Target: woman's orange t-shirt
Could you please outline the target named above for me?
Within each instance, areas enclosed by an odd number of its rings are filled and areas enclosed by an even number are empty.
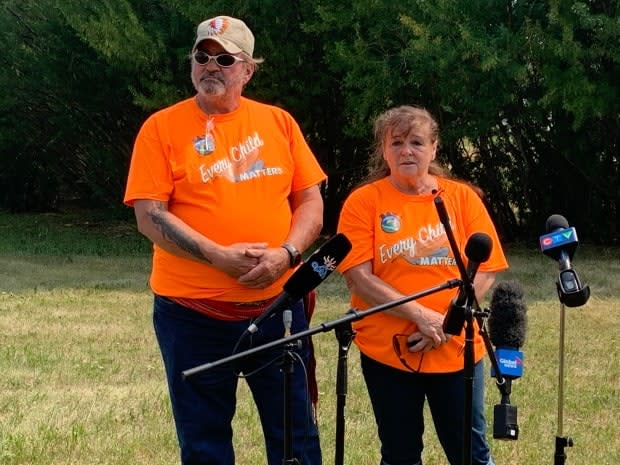
[[[341,272],[367,261],[371,261],[373,273],[405,295],[411,295],[459,278],[460,274],[444,228],[440,221],[434,202],[435,195],[406,195],[395,189],[386,178],[363,186],[352,192],[343,207],[338,228],[352,243],[352,250],[338,267]],[[490,259],[480,265],[479,272],[496,272],[506,269],[508,265],[495,229],[486,209],[478,195],[466,184],[438,177],[439,192],[449,216],[451,228],[465,264],[467,260],[463,252],[468,238],[475,232],[484,232],[491,237],[493,244]],[[363,353],[378,361],[396,368],[406,370],[393,348],[392,339],[395,334],[409,335],[417,329],[414,323],[404,319],[378,312],[354,322],[355,336],[354,341]],[[463,369],[464,330],[461,335],[452,337],[449,342],[424,354],[401,351],[409,365],[414,369],[424,372],[453,372]],[[444,314],[459,289],[447,289],[418,299],[420,304]],[[483,341],[476,329],[474,350],[476,361],[485,354]],[[351,299],[351,306],[363,310],[369,307],[360,297],[354,294]]]

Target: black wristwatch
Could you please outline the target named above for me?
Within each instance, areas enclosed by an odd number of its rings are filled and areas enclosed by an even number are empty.
[[[282,247],[288,252],[289,256],[290,266],[291,268],[295,267],[300,264],[301,260],[302,257],[300,252],[293,246],[289,244],[285,243],[280,246]]]

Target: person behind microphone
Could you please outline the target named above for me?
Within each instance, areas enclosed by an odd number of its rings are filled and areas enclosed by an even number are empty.
[[[284,453],[282,373],[280,363],[269,363],[283,354],[282,348],[262,352],[233,366],[229,364],[202,372],[184,381],[182,371],[215,361],[248,348],[247,344],[235,346],[246,329],[280,294],[285,283],[301,260],[301,253],[313,243],[322,229],[323,203],[319,187],[326,177],[292,116],[283,109],[249,99],[241,94],[263,59],[253,57],[254,35],[244,22],[236,18],[221,16],[200,22],[191,52],[191,78],[196,94],[154,113],[144,123],[135,140],[124,200],[135,212],[138,228],[154,245],[150,286],[154,294],[154,329],[165,366],[182,464],[232,465],[235,461],[231,423],[236,407],[237,370],[245,374],[260,416],[269,465],[281,465]],[[291,381],[293,455],[307,465],[321,464],[321,451],[303,367],[298,362]],[[255,347],[284,336],[283,318],[271,318],[263,323],[258,332],[241,340]],[[292,333],[309,328],[302,299],[289,307],[293,313]],[[308,363],[310,342],[305,340],[300,355]]]
[[[495,274],[509,267],[492,221],[479,195],[466,183],[450,178],[436,161],[439,142],[438,124],[428,110],[413,106],[398,106],[378,115],[374,126],[375,150],[371,156],[368,179],[351,193],[343,205],[338,228],[352,242],[352,249],[338,269],[344,276],[351,294],[351,307],[362,309],[386,303],[461,277],[434,202],[435,196],[440,195],[446,207],[461,255],[469,236],[478,232],[487,233],[494,243],[489,260],[481,264],[473,282],[476,294],[480,300],[494,282]],[[461,465],[463,460],[464,386],[464,330],[459,336],[448,337],[442,330],[444,315],[459,290],[442,291],[367,317],[354,322],[355,341],[361,353],[361,367],[375,416],[381,447],[381,465],[416,465],[422,463],[423,405],[428,401],[436,432],[451,465]],[[485,353],[482,339],[476,329],[473,405],[472,464],[493,464],[485,434],[486,426],[483,401],[484,370],[482,359]]]

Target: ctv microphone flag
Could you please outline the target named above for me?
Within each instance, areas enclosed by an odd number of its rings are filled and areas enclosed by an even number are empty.
[[[284,311],[287,307],[301,298],[320,284],[331,274],[350,251],[352,246],[347,237],[342,233],[338,233],[326,242],[302,263],[290,277],[283,286],[283,293],[260,315],[253,321],[246,331],[254,334],[262,322],[276,314]]]
[[[577,234],[575,228],[569,227],[568,222],[563,216],[556,214],[550,216],[546,222],[546,231],[548,232],[539,238],[541,251],[546,255],[558,261],[559,268],[560,272],[556,284],[559,298],[562,303],[569,307],[577,307],[585,304],[589,298],[590,294],[589,286],[582,286],[576,271],[572,269],[570,262],[578,245]]]
[[[560,266],[571,266],[565,261],[571,259],[578,245],[578,240],[576,231],[574,227],[569,227],[568,221],[562,215],[551,215],[546,222],[546,231],[548,232],[539,238],[540,248],[544,254],[556,260],[561,261]]]

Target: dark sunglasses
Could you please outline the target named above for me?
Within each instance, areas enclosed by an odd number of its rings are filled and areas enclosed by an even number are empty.
[[[409,352],[408,337],[406,334],[395,334],[392,339],[393,349],[403,366],[412,372],[417,373],[420,371],[424,357],[424,352]],[[412,368],[405,358],[404,354],[408,354],[409,358],[417,361],[417,368]]]
[[[231,54],[224,53],[213,56],[201,50],[194,51],[193,57],[196,62],[201,65],[207,65],[212,59],[215,60],[216,64],[221,67],[226,68],[233,66],[236,62],[240,61],[244,61],[243,59]]]

